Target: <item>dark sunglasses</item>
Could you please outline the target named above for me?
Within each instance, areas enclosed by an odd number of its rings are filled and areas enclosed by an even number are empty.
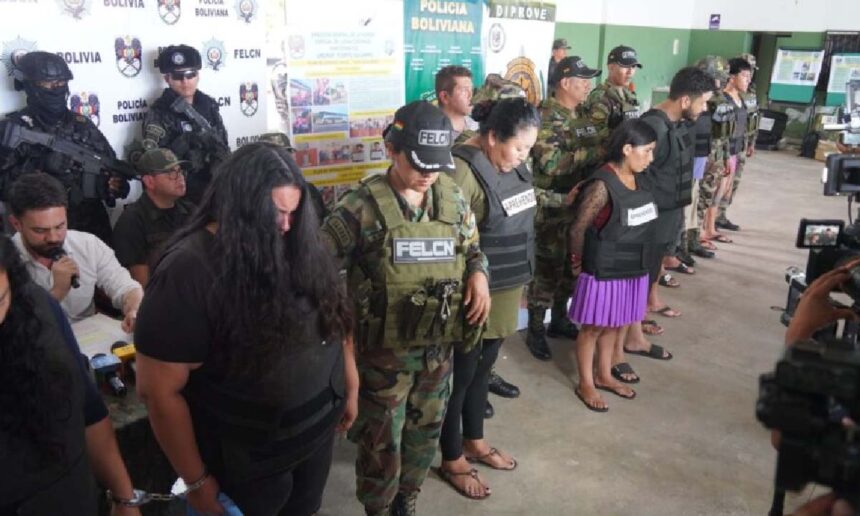
[[[175,71],[170,73],[171,79],[175,81],[180,81],[184,79],[189,80],[198,77],[198,72],[194,70],[189,70],[187,71]]]

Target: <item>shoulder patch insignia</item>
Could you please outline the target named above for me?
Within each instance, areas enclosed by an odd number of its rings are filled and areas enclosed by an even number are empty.
[[[336,212],[330,215],[325,225],[327,231],[335,241],[340,249],[349,249],[355,245],[355,239],[346,222],[341,214]]]

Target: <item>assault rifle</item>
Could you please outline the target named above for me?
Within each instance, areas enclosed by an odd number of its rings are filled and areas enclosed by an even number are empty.
[[[110,201],[114,199],[108,192],[106,177],[101,172],[106,171],[110,176],[123,178],[127,180],[136,178],[137,174],[133,166],[123,161],[106,156],[74,142],[59,136],[35,130],[13,123],[4,123],[0,142],[0,146],[13,149],[24,143],[40,145],[48,148],[73,160],[83,171],[81,190],[85,199],[101,199]],[[129,194],[126,186],[125,195]]]
[[[216,154],[229,153],[229,147],[226,142],[221,139],[220,135],[212,126],[207,119],[200,114],[197,110],[182,97],[177,97],[171,104],[171,110],[179,114],[183,114],[198,126],[198,134],[205,141],[209,141],[214,143],[217,150]]]

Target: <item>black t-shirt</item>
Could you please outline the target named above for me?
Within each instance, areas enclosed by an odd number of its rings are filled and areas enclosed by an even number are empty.
[[[130,267],[136,265],[147,265],[152,269],[155,265],[165,243],[172,234],[185,223],[193,210],[193,204],[183,200],[178,200],[173,208],[159,209],[145,192],[137,201],[127,206],[119,218],[114,228],[113,237],[114,247],[118,261],[125,267]]]

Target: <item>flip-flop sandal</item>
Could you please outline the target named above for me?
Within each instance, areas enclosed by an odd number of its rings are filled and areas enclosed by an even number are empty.
[[[651,336],[658,336],[664,334],[664,329],[654,320],[642,320],[642,330],[644,334]]]
[[[588,403],[582,395],[578,387],[574,389],[576,395],[588,409],[595,412],[602,413],[608,412],[609,407],[600,407],[594,406]]]
[[[724,243],[729,244],[734,243],[732,242],[734,241],[725,235],[719,234],[712,238],[712,240],[713,240],[720,243]]]
[[[607,386],[598,385],[594,384],[596,389],[612,393],[613,394],[624,399],[631,400],[636,398],[636,391],[631,389],[632,393],[631,395],[625,395],[618,391]]]
[[[710,240],[706,240],[702,239],[701,241],[700,239],[700,245],[706,249],[711,251],[715,251],[719,248],[713,244]]]
[[[669,274],[667,273],[660,276],[658,280],[658,284],[664,287],[673,288],[678,288],[681,286],[679,282]]]
[[[681,316],[681,313],[673,310],[669,305],[664,306],[664,307],[657,310],[649,310],[653,313],[656,313],[668,318],[676,318]],[[669,312],[673,312],[675,314],[670,316]]]
[[[485,454],[480,456],[466,457],[467,461],[472,462],[477,462],[497,470],[506,471],[510,471],[515,470],[518,464],[516,460],[512,458],[511,460],[512,462],[511,466],[506,468],[496,466],[488,461],[487,459],[492,456],[495,455],[501,456],[498,449],[493,447],[494,448],[490,448],[489,452]]]
[[[460,494],[468,499],[477,500],[482,500],[490,496],[491,493],[486,492],[486,487],[478,478],[478,471],[473,468],[468,472],[454,472],[448,471],[440,467],[434,467],[433,470],[438,476],[452,487]],[[470,494],[465,488],[454,483],[453,478],[457,476],[470,476],[480,485],[485,488],[485,493],[483,496]]]
[[[674,267],[664,267],[666,270],[686,274],[691,275],[695,274],[695,270],[691,268],[681,261],[678,266]]]
[[[612,376],[621,382],[629,384],[636,384],[640,382],[640,379],[638,375],[632,368],[629,363],[623,362],[618,364],[617,364],[611,368],[611,372]],[[632,380],[625,378],[621,375],[634,375],[636,378]]]
[[[629,350],[625,347],[623,352],[630,354],[642,356],[659,360],[663,360],[667,361],[672,359],[673,355],[669,352],[665,351],[663,347],[653,343],[648,351],[640,350]]]

